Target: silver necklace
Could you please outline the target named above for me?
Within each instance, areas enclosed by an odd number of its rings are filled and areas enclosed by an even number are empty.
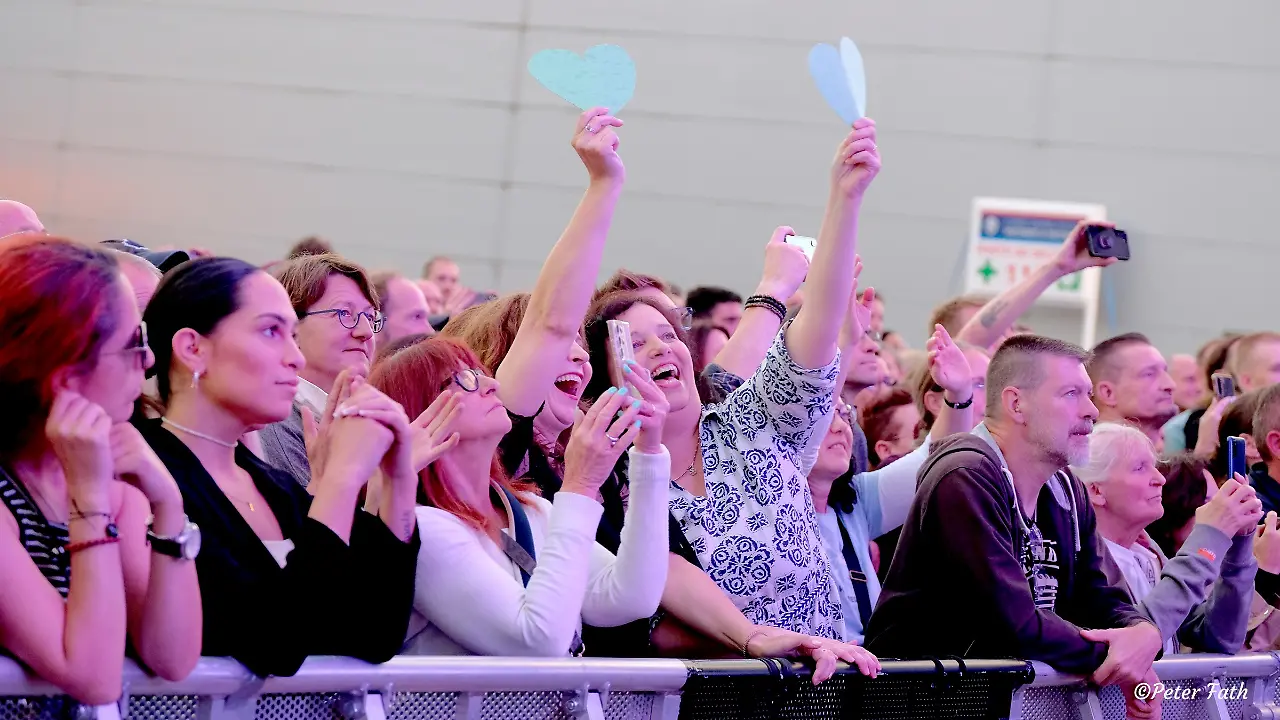
[[[184,433],[213,443],[220,446],[233,449],[238,446],[238,442],[229,442],[195,430],[186,427],[172,421],[166,417],[162,417],[161,422]]]

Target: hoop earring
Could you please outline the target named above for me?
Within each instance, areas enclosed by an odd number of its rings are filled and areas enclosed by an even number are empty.
[[[194,390],[198,390],[199,382],[201,374],[201,371],[196,371],[193,375],[192,381],[190,387]]]

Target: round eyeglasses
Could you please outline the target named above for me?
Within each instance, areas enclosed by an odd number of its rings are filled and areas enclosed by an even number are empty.
[[[479,388],[479,378],[483,376],[487,376],[484,370],[477,368],[469,368],[453,373],[452,377],[443,384],[441,390],[445,389],[451,381],[463,390],[467,392],[476,392]]]
[[[345,309],[329,309],[302,313],[301,318],[318,315],[334,315],[343,327],[349,329],[355,329],[359,323],[361,317],[367,318],[373,332],[377,333],[381,331],[385,323],[385,316],[376,312],[364,312],[354,313]]]

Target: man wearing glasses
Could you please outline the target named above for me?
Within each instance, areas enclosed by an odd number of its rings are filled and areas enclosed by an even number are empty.
[[[291,417],[260,430],[265,461],[289,473],[304,487],[310,482],[311,472],[306,450],[303,415],[305,410],[318,423],[325,409],[329,394],[343,371],[362,378],[367,376],[374,354],[374,335],[382,330],[384,322],[379,299],[363,268],[337,255],[327,254],[300,257],[275,266],[271,272],[286,290],[299,320],[294,337],[307,363],[299,372],[299,384]]]

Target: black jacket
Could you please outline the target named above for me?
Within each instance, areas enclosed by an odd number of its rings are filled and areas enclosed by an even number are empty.
[[[292,540],[295,546],[282,569],[192,452],[177,438],[152,419],[135,424],[179,485],[188,517],[201,528],[202,545],[196,564],[203,605],[203,656],[232,656],[256,675],[293,676],[308,655],[344,655],[379,664],[396,655],[405,641],[412,606],[419,539],[416,529],[409,543],[402,542],[375,516],[356,509],[349,545],[322,523],[307,517],[312,497],[289,476],[266,465],[241,444],[236,451],[236,464],[247,471],[276,517],[285,538]]]
[[[1020,560],[1024,532],[1010,482],[1004,474],[998,455],[981,437],[960,433],[937,443],[920,474],[920,486],[911,507],[878,604],[866,632],[866,647],[878,656],[904,658],[954,656],[977,658],[1013,657],[1044,662],[1063,672],[1086,674],[1096,669],[1106,656],[1106,645],[1082,639],[1080,628],[1122,628],[1143,620],[1121,589],[1107,584],[1096,539],[1095,517],[1082,484],[1067,472],[1049,480],[1038,499],[1036,522],[1045,538],[1059,541],[1058,590],[1053,612],[1037,608]],[[1075,513],[1068,508],[1063,477],[1074,486]],[[1053,485],[1057,484],[1065,502],[1056,499]]]
[[[1249,482],[1256,492],[1258,497],[1262,504],[1264,513],[1275,511],[1280,513],[1280,483],[1271,477],[1265,463],[1258,463],[1251,468]]]

